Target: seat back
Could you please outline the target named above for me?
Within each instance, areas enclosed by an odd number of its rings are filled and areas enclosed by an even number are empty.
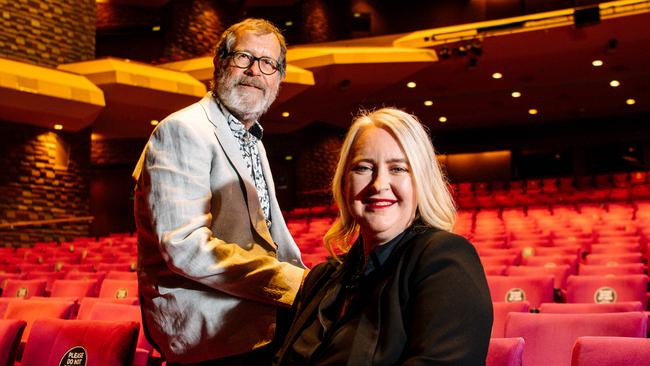
[[[22,335],[26,325],[25,320],[9,319],[0,320],[0,366],[13,366],[15,361],[16,353]]]
[[[50,297],[75,297],[82,298],[88,296],[93,296],[96,294],[97,280],[68,280],[60,279],[53,282],[51,293]]]
[[[135,321],[142,325],[142,320],[141,310],[139,305],[132,305],[107,302],[96,302],[87,316],[89,320],[128,320]],[[146,338],[143,328],[141,325],[139,333],[137,347],[152,351],[153,348]]]
[[[525,301],[529,302],[531,308],[537,309],[543,302],[553,302],[554,296],[554,276],[519,276],[515,277],[503,276],[487,276],[487,280],[493,302],[521,302]]]
[[[593,365],[604,366],[645,366],[650,365],[650,339],[627,337],[591,337],[587,336],[578,338],[572,350],[572,366],[589,366]]]
[[[543,303],[539,309],[541,313],[563,313],[567,314],[572,313],[601,313],[624,312],[634,312],[643,311],[642,303],[637,301],[631,302],[606,303],[602,304],[582,303]]]
[[[571,269],[569,265],[558,265],[556,266],[547,267],[531,266],[512,266],[508,268],[506,272],[508,276],[532,276],[541,274],[554,276],[554,287],[557,289],[566,289],[566,281],[571,272]]]
[[[578,337],[585,336],[600,336],[645,337],[647,328],[647,315],[642,312],[608,313],[604,314],[547,314],[517,313],[513,312],[508,314],[505,330],[505,337],[521,337],[525,338],[526,346],[523,356],[523,365],[528,366],[569,366],[571,361],[571,350]]]
[[[585,264],[596,265],[611,265],[635,263],[641,263],[643,259],[643,255],[640,253],[628,253],[626,254],[589,254],[585,259]]]
[[[640,301],[644,309],[647,307],[647,297],[646,292],[648,279],[646,275],[621,275],[619,276],[569,276],[567,283],[567,289],[566,298],[568,303],[614,303],[622,301]]]
[[[138,329],[138,323],[130,321],[102,321],[80,320],[40,319],[35,321],[23,353],[21,366],[68,365],[129,366],[133,359]]]
[[[523,312],[527,313],[530,312],[530,304],[525,301],[523,302],[493,302],[493,321],[491,337],[494,338],[500,338],[504,337],[505,323],[507,318],[507,314],[511,312]]]
[[[616,275],[639,274],[644,274],[646,266],[642,263],[633,263],[629,264],[609,265],[592,265],[584,264],[580,266],[578,271],[579,275]]]
[[[491,338],[489,345],[486,362],[486,366],[521,366],[522,362],[525,343],[524,339],[520,337],[515,338]]]
[[[69,319],[73,316],[76,304],[74,300],[35,300],[29,299],[27,300],[17,300],[9,302],[5,314],[5,319],[17,319],[26,321],[27,324],[22,338],[23,343],[28,338],[32,325],[36,319],[46,318]]]
[[[139,305],[139,299],[134,297],[121,298],[123,299],[111,298],[86,297],[81,299],[80,304],[77,315],[77,319],[84,320],[90,320],[90,313],[97,302],[105,302],[118,304],[131,305]]]
[[[47,281],[43,280],[30,280],[8,279],[2,294],[3,297],[29,298],[33,296],[43,296],[45,292]]]
[[[124,298],[131,297],[138,297],[138,284],[137,280],[125,280],[105,279],[102,283],[99,293],[98,297]]]

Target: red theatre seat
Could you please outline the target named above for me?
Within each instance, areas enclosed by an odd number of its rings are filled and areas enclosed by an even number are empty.
[[[491,296],[493,302],[522,302],[527,301],[533,309],[538,308],[543,302],[553,302],[554,298],[554,276],[520,276],[516,277],[500,276],[486,276],[490,290]]]
[[[26,344],[20,366],[69,365],[74,365],[76,361],[83,360],[80,365],[117,366],[130,366],[133,359],[138,330],[138,323],[130,321],[103,321],[81,320],[40,319],[34,322],[33,329]]]
[[[491,338],[499,338],[504,337],[505,325],[508,313],[513,312],[523,312],[528,313],[530,310],[530,304],[527,302],[493,302],[493,322]]]
[[[645,338],[647,329],[647,317],[645,313],[639,312],[626,312],[624,313],[589,314],[542,314],[510,313],[507,318],[505,332],[505,337],[523,337],[526,343],[526,347],[523,357],[523,364],[527,366],[570,365],[573,345],[580,336],[604,336]]]
[[[641,263],[632,263],[630,264],[608,265],[592,265],[584,264],[580,266],[578,271],[579,275],[617,275],[640,274],[644,274],[646,268],[645,264]]]
[[[17,349],[22,335],[27,323],[23,320],[12,319],[12,320],[4,319],[6,320],[0,320],[0,366],[13,366],[16,356]]]
[[[525,343],[524,339],[520,337],[515,338],[492,338],[490,340],[486,362],[486,366],[521,366]]]
[[[566,299],[568,303],[614,303],[622,301],[637,301],[641,302],[644,309],[647,307],[647,297],[646,293],[648,280],[646,275],[593,276],[584,276],[569,276],[567,283],[567,290]]]
[[[76,297],[81,298],[89,296],[94,296],[97,292],[97,280],[66,280],[60,279],[53,282],[52,288],[50,296],[53,297]]]
[[[3,297],[8,297],[23,298],[27,299],[33,296],[43,296],[45,293],[45,288],[48,281],[42,280],[21,280],[9,279],[6,283],[5,287],[2,294]]]
[[[650,339],[646,339],[631,337],[594,337],[587,336],[578,338],[573,348],[571,366],[590,366],[594,365],[603,366],[645,366],[650,365]]]
[[[105,279],[102,283],[99,293],[99,297],[123,298],[132,297],[138,297],[138,284],[137,280],[121,280]]]
[[[8,303],[4,318],[7,319],[19,319],[27,322],[26,328],[22,337],[22,341],[26,341],[33,323],[36,319],[47,318],[69,319],[72,318],[76,305],[74,300],[30,300],[15,300]]]
[[[554,276],[554,287],[557,289],[566,289],[566,283],[567,279],[570,274],[571,268],[569,265],[558,265],[556,266],[547,267],[527,266],[512,266],[508,268],[506,272],[508,276],[528,276],[541,275],[541,274]]]
[[[541,313],[601,313],[624,312],[636,312],[645,310],[643,307],[641,302],[635,301],[630,302],[608,303],[599,304],[591,303],[545,303],[541,305],[539,309]]]

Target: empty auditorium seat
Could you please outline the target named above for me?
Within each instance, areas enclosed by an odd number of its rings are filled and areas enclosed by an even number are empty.
[[[516,277],[502,276],[486,276],[490,290],[491,296],[493,302],[522,302],[527,301],[533,309],[538,308],[543,302],[553,302],[554,296],[554,280],[553,276],[520,276]]]
[[[10,301],[5,312],[4,319],[17,319],[26,321],[27,324],[22,337],[23,343],[27,338],[33,323],[36,319],[46,318],[71,319],[74,313],[75,307],[75,302],[68,300],[38,300],[29,299],[25,300],[18,300]]]
[[[617,275],[640,274],[644,274],[646,268],[645,264],[641,263],[632,263],[630,264],[606,265],[592,265],[584,264],[580,265],[578,271],[579,275]]]
[[[589,254],[585,259],[585,264],[596,265],[613,265],[629,263],[641,263],[644,256],[640,253],[628,253],[626,254]]]
[[[562,313],[566,314],[575,313],[603,313],[644,311],[642,303],[637,301],[630,302],[606,303],[601,304],[589,303],[542,303],[539,309],[540,313]]]
[[[486,362],[485,366],[521,366],[522,364],[523,354],[525,346],[524,338],[518,337],[516,338],[491,338],[490,340]]]
[[[646,293],[648,280],[646,275],[628,275],[606,276],[569,276],[567,283],[566,299],[568,303],[614,303],[622,301],[638,301],[642,303],[644,310],[647,306],[647,298]]]
[[[27,299],[33,296],[43,296],[45,293],[45,288],[48,281],[42,280],[24,280],[10,279],[6,281],[5,287],[2,293],[2,297],[14,297],[23,298]]]
[[[523,364],[527,366],[568,366],[571,362],[572,348],[578,337],[585,336],[601,336],[634,337],[645,338],[647,329],[647,317],[645,313],[635,312],[596,314],[545,314],[517,313],[513,312],[508,315],[505,330],[505,337],[523,337],[526,345],[523,357]]]
[[[26,323],[24,320],[14,319],[5,319],[0,321],[0,366],[13,366],[17,351]]]
[[[88,296],[94,296],[97,292],[97,280],[65,280],[61,279],[53,281],[52,289],[50,295],[52,297],[75,297],[82,298]]]
[[[87,315],[87,320],[120,320],[122,321],[129,320],[138,322],[138,324],[142,324],[140,305],[131,305],[106,302],[96,302],[90,311]],[[148,363],[146,362],[153,350],[152,346],[147,340],[144,332],[144,328],[140,326],[136,350],[136,354],[142,357],[136,357],[144,366]],[[85,319],[79,318],[77,318],[83,320]]]
[[[494,338],[499,338],[504,337],[505,323],[507,318],[507,314],[511,312],[523,312],[527,313],[530,312],[530,304],[525,301],[523,302],[493,302],[493,323],[491,337]]]
[[[138,284],[137,280],[120,280],[106,279],[102,282],[98,297],[126,298],[129,297],[138,297]]]
[[[594,365],[603,366],[645,366],[650,365],[650,339],[646,339],[633,337],[604,337],[584,336],[577,339],[572,351],[572,361],[571,366],[590,366]]]
[[[129,271],[118,271],[110,270],[112,271],[108,271],[105,278],[107,279],[128,280],[137,280],[137,272]]]
[[[84,360],[78,364],[87,365],[104,365],[129,366],[133,359],[138,329],[138,323],[131,321],[107,321],[39,319],[34,324],[23,353],[21,366],[68,365],[74,365],[76,360]]]
[[[139,300],[135,297],[119,298],[114,298],[106,297],[102,298],[94,297],[85,297],[81,298],[77,314],[77,319],[89,319],[91,311],[96,303],[101,302],[120,304],[129,305],[139,305]]]
[[[523,276],[546,275],[552,275],[554,278],[554,289],[566,289],[566,282],[568,277],[571,273],[571,267],[568,265],[558,265],[556,266],[547,267],[525,266],[511,266],[507,268],[506,273],[509,276]]]

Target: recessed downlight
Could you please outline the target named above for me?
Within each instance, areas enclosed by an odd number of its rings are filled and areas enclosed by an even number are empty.
[[[410,82],[409,82],[405,85],[409,88],[414,88],[418,85],[414,82],[412,81]]]
[[[429,100],[425,100],[423,104],[426,106],[431,106],[433,105],[433,101]]]
[[[626,100],[626,104],[629,105],[634,105],[636,102],[636,100],[631,98],[629,98]]]
[[[500,79],[504,76],[501,73],[497,72],[496,72],[492,74],[492,78],[496,79]]]
[[[439,117],[438,121],[441,123],[446,123],[448,119],[446,118],[448,117],[442,116],[440,117]]]
[[[596,59],[592,61],[592,64],[594,67],[598,67],[603,66],[604,62],[603,61],[599,59]]]
[[[511,94],[511,95],[513,98],[517,98],[521,97],[521,93],[518,91],[513,91]]]
[[[531,115],[536,115],[540,112],[536,109],[534,108],[532,108],[528,110],[528,113]]]
[[[620,86],[621,83],[617,80],[611,80],[609,84],[612,87],[616,87]]]
[[[290,113],[286,111],[284,112],[283,113],[282,111],[281,116],[286,118],[290,116]]]

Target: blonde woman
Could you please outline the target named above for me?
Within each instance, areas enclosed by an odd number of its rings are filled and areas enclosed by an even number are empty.
[[[426,130],[414,116],[394,108],[383,108],[357,117],[345,138],[332,186],[334,198],[339,208],[339,218],[323,239],[332,256],[329,261],[318,265],[309,273],[294,305],[295,316],[284,343],[274,361],[278,365],[484,365],[490,336],[492,321],[492,306],[484,272],[473,246],[464,238],[450,233],[456,217],[455,207]]]

